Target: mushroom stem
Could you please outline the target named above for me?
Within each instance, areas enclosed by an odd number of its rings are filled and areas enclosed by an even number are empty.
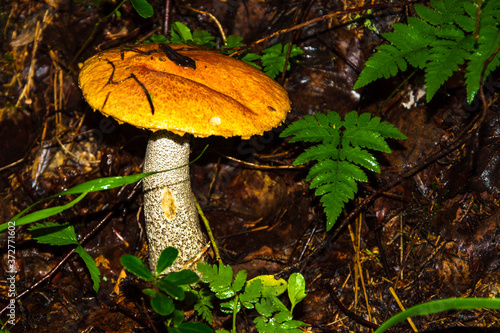
[[[203,235],[201,231],[193,194],[191,189],[188,164],[190,151],[188,135],[180,136],[166,130],[162,130],[153,133],[150,138],[147,147],[144,165],[144,172],[170,170],[144,178],[144,208],[146,227],[149,249],[149,260],[150,268],[154,270],[161,252],[168,246],[176,247],[179,251],[179,257],[170,269],[173,271],[182,269],[185,263],[191,260],[198,255],[203,247]]]

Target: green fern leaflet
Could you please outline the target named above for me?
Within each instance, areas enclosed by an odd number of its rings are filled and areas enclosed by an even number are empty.
[[[412,17],[408,18],[408,25],[397,23],[393,25],[394,31],[382,34],[391,44],[377,47],[378,52],[372,55],[367,61],[353,89],[357,89],[381,78],[388,78],[395,75],[400,71],[406,71],[408,65],[424,70],[427,90],[427,102],[429,102],[438,90],[461,66],[465,64],[465,81],[467,89],[467,99],[471,103],[480,86],[481,76],[484,67],[483,82],[500,64],[500,53],[497,48],[500,44],[500,1],[496,0],[470,1],[461,0],[430,0],[430,8],[420,4],[414,4],[415,11],[420,18]],[[488,60],[488,65],[484,68]]]
[[[314,116],[307,116],[291,124],[281,133],[281,137],[292,136],[289,142],[313,142],[317,144],[307,149],[294,160],[294,165],[315,161],[306,178],[310,182],[310,187],[315,189],[315,195],[320,196],[327,218],[327,230],[331,229],[340,215],[345,204],[355,196],[358,190],[357,183],[369,181],[364,169],[374,172],[380,172],[379,163],[369,150],[391,153],[386,138],[399,139],[407,139],[396,127],[376,117],[372,117],[369,113],[364,113],[359,116],[355,111],[348,113],[343,120],[336,112],[330,111],[326,114],[318,114]]]

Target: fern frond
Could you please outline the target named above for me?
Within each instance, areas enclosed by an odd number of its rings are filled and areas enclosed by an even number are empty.
[[[370,130],[358,129],[346,129],[344,133],[343,140],[343,144],[346,145],[347,144],[375,150],[383,152],[390,153],[391,151],[387,143],[383,137],[378,133]]]
[[[338,114],[330,111],[325,115],[320,113],[314,117],[308,116],[291,124],[282,132],[281,136],[295,135],[290,141],[298,141],[311,142],[311,132],[322,133],[327,133],[326,137],[322,140],[317,133],[314,141],[319,143],[307,149],[294,160],[294,166],[312,161],[317,161],[309,170],[306,180],[311,181],[310,187],[315,189],[315,196],[321,196],[320,200],[324,207],[327,218],[327,230],[330,230],[341,213],[345,203],[354,198],[358,190],[357,182],[367,182],[368,178],[363,168],[375,172],[380,172],[380,168],[376,159],[367,149],[385,152],[391,152],[384,138],[407,138],[394,127],[386,122],[381,122],[379,117],[373,117],[368,113],[358,114],[354,111],[347,113],[343,122]],[[307,132],[302,134],[301,130]]]
[[[399,70],[406,71],[407,67],[408,67],[403,55],[399,49],[391,45],[382,45],[376,48],[380,51],[372,55],[365,64],[365,67],[360,74],[357,81],[352,89],[358,89],[380,78],[388,78],[397,74]]]
[[[326,174],[330,178],[322,184],[315,184],[316,189],[314,194],[317,196],[322,196],[331,193],[335,194],[341,201],[345,203],[354,198],[355,194],[356,194],[358,189],[356,181],[351,176],[352,164],[346,161],[339,161],[335,170]],[[327,202],[323,202],[325,207],[329,205]]]
[[[430,4],[432,8],[427,7],[420,4],[415,4],[414,8],[417,13],[419,17],[433,25],[438,26],[445,24],[449,24],[453,23],[455,18],[463,14],[464,10],[463,4],[464,0],[441,0],[443,1],[431,0]]]
[[[467,98],[469,103],[471,103],[475,96],[481,83],[480,80],[481,74],[485,63],[493,54],[500,43],[500,29],[489,26],[484,26],[480,28],[480,36],[478,43],[477,51],[471,55],[467,67],[467,73],[465,74],[467,90]],[[483,76],[483,81],[487,78],[489,74],[497,68],[500,64],[500,52],[498,52],[488,65]]]
[[[366,150],[360,148],[360,147],[347,146],[342,148],[339,155],[339,160],[346,160],[353,163],[360,165],[365,168],[373,172],[379,173],[380,169],[379,165],[375,157],[371,153]],[[368,181],[366,180],[358,179],[358,181]]]
[[[311,116],[307,115],[304,118],[293,123],[289,126],[282,132],[282,136],[293,136],[290,140],[290,142],[302,141],[305,142],[322,142],[326,141],[336,143],[339,139],[338,134],[338,130],[335,129],[335,124],[332,124],[331,119],[328,119],[331,126],[323,126],[319,124],[317,119]],[[339,129],[342,124],[340,123],[336,124]]]
[[[464,48],[473,43],[473,36],[466,37],[468,38],[463,37],[460,41],[450,40],[446,40],[442,39],[435,42],[429,56],[429,62],[426,67],[425,80],[427,88],[427,93],[426,97],[428,103],[429,102],[441,86],[451,77],[454,72],[458,70],[458,66],[463,64],[466,59],[470,57],[470,53]]]
[[[393,125],[385,121],[379,123],[374,127],[369,126],[368,129],[375,131],[385,138],[398,139],[407,139],[407,137],[402,133]],[[375,119],[379,117],[377,117],[372,118]]]
[[[425,78],[427,89],[427,102],[431,100],[440,87],[458,70],[461,65],[467,62],[466,80],[468,101],[471,102],[480,85],[480,79],[484,64],[494,53],[500,43],[500,0],[481,0],[480,4],[479,31],[476,31],[476,18],[478,11],[476,1],[454,0],[430,0],[430,7],[419,4],[413,5],[419,17],[408,17],[408,24],[393,24],[394,31],[389,33],[381,34],[392,44],[379,46],[376,53],[368,59],[354,86],[355,90],[381,78],[388,78],[397,74],[399,70],[405,71],[408,65],[425,70]],[[500,66],[500,57],[497,53],[484,72],[484,80],[493,71]]]
[[[319,161],[328,159],[332,159],[336,160],[338,153],[338,143],[336,144],[330,143],[332,144],[323,144],[311,147],[307,149],[300,155],[297,158],[294,162],[294,165],[298,165],[306,163],[312,161]]]
[[[324,184],[331,180],[332,174],[335,174],[339,165],[342,161],[332,160],[327,160],[319,162],[312,167],[305,180],[311,180],[311,188],[316,188],[320,185]],[[350,175],[355,181],[364,182],[368,181],[367,175],[361,168],[354,164],[355,162],[349,163],[350,167],[345,167],[344,171],[348,170]]]

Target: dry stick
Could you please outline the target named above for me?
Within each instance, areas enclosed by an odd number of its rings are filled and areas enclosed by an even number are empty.
[[[392,295],[396,301],[401,311],[405,311],[405,308],[401,302],[393,287],[390,287],[389,289]],[[418,330],[411,318],[407,318],[407,320],[414,332],[418,332]]]
[[[227,155],[221,154],[220,155],[230,160],[246,166],[253,169],[263,170],[268,169],[287,169],[291,170],[304,169],[307,167],[303,165],[293,166],[288,165],[276,166],[272,166],[257,164],[249,162],[244,161]]]
[[[331,285],[327,283],[324,284],[324,285],[328,291],[330,295],[330,296],[339,309],[345,314],[352,319],[361,325],[371,328],[376,329],[379,327],[378,325],[366,320],[363,317],[359,316],[344,306],[336,296],[334,291]]]
[[[164,22],[163,33],[166,37],[167,36],[169,31],[170,25],[170,20],[171,4],[171,0],[165,0],[165,15]]]
[[[221,35],[222,40],[224,45],[226,44],[226,38],[225,33],[222,26],[215,16],[212,14],[208,12],[199,10],[192,7],[188,5],[183,6],[188,9],[197,13],[203,14],[208,16],[214,21],[218,28]]]

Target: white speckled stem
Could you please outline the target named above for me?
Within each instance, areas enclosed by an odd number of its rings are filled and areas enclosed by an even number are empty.
[[[191,189],[188,165],[174,170],[153,175],[144,179],[144,208],[146,227],[149,249],[149,260],[150,268],[154,270],[160,254],[167,246],[175,246],[179,251],[179,257],[170,270],[180,270],[185,263],[191,260],[199,254],[204,245],[203,236],[200,227],[193,194]],[[188,163],[190,151],[188,134],[182,137],[167,131],[157,131],[151,135],[146,152],[144,167],[144,172],[172,169]]]

